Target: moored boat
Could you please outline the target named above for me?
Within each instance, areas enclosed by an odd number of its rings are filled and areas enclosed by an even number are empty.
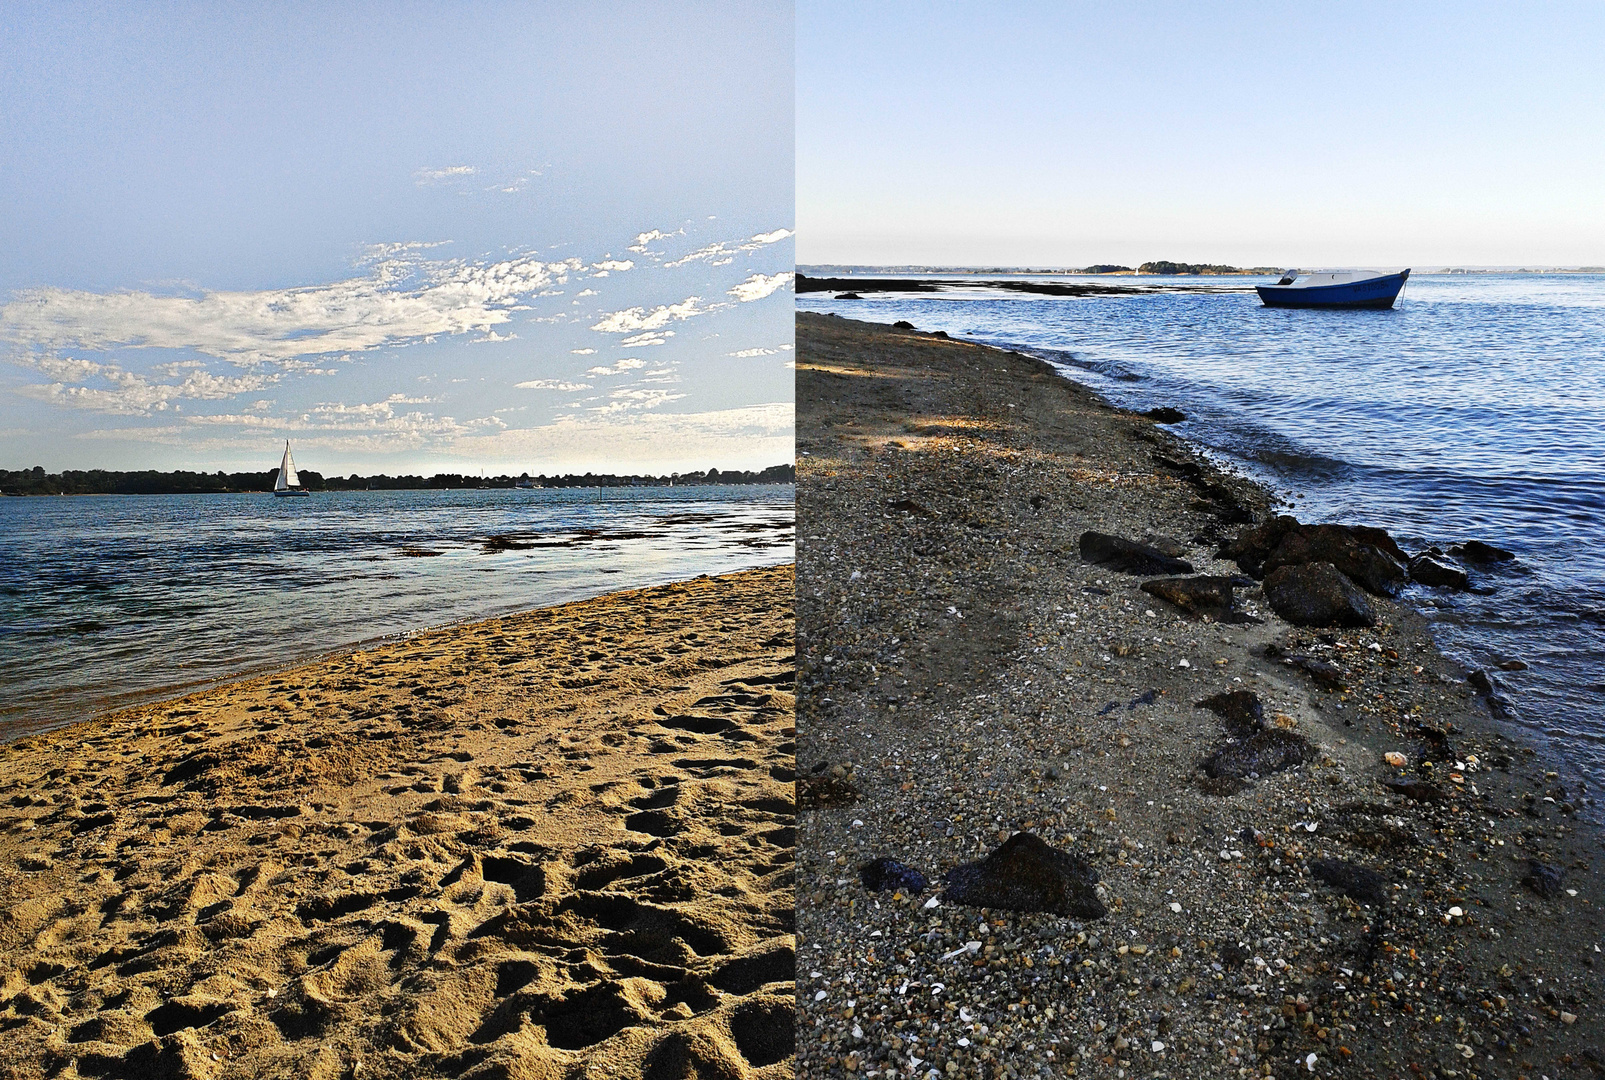
[[[1367,270],[1287,271],[1275,285],[1255,286],[1264,306],[1279,307],[1353,309],[1391,309],[1410,274],[1410,269],[1394,272],[1384,272]]]
[[[309,492],[301,486],[295,467],[288,440],[287,441],[280,469],[276,479],[273,494],[277,497],[308,496]]]

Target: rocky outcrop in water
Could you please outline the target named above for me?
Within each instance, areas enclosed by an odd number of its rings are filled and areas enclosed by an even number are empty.
[[[1509,561],[1516,557],[1513,552],[1476,540],[1471,540],[1449,548],[1449,554],[1470,563],[1481,564]]]
[[[1469,579],[1466,570],[1455,563],[1435,548],[1414,557],[1409,564],[1409,572],[1412,580],[1425,585],[1463,591],[1469,587]]]
[[[1221,557],[1234,559],[1250,576],[1261,577],[1280,567],[1322,562],[1331,564],[1351,580],[1376,595],[1394,596],[1407,581],[1406,556],[1385,530],[1364,526],[1334,525],[1306,525],[1285,514],[1243,533],[1219,551]]]

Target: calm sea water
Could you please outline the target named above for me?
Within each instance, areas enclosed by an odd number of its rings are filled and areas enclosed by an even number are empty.
[[[1514,550],[1519,560],[1481,576],[1495,590],[1486,597],[1416,589],[1409,598],[1433,616],[1440,646],[1470,668],[1521,659],[1530,670],[1496,675],[1520,713],[1515,721],[1597,782],[1605,782],[1605,275],[1412,276],[1396,309],[1384,313],[1265,309],[1250,288],[1255,279],[1187,279],[1214,292],[1089,299],[1001,297],[980,292],[840,301],[819,293],[799,295],[798,308],[887,323],[898,320],[1038,355],[1126,407],[1176,406],[1189,417],[1173,431],[1235,462],[1292,496],[1300,520],[1360,522],[1384,526],[1410,550],[1475,538]]]
[[[0,739],[309,658],[378,637],[573,600],[610,591],[792,561],[794,489],[790,485],[586,490],[497,490],[327,493],[282,500],[263,495],[39,497],[0,500]]]

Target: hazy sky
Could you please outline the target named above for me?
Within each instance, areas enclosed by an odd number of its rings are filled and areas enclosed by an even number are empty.
[[[1081,265],[1159,259],[1277,265],[1605,264],[1605,8],[1597,4],[1423,3],[875,3],[799,0],[797,28],[798,261],[803,262]]]
[[[0,15],[0,467],[272,468],[288,436],[302,467],[322,471],[662,471],[765,466],[792,460],[793,13],[789,1],[715,4],[5,5]]]

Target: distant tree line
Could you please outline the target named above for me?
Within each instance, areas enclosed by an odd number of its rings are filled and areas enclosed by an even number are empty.
[[[422,476],[357,475],[325,477],[317,471],[297,470],[302,486],[309,491],[468,489],[526,486],[557,488],[680,486],[708,484],[795,483],[795,465],[784,463],[759,471],[709,469],[705,472],[676,473],[659,476],[610,474],[511,476],[484,477],[451,473]],[[41,466],[23,470],[0,470],[0,495],[168,494],[262,492],[272,491],[278,470],[239,473],[159,472],[153,471],[117,472],[105,470],[70,470],[48,475]]]
[[[1137,274],[1150,275],[1268,275],[1281,273],[1281,267],[1264,267],[1242,268],[1221,264],[1192,264],[1160,260],[1141,264],[1137,269]]]

